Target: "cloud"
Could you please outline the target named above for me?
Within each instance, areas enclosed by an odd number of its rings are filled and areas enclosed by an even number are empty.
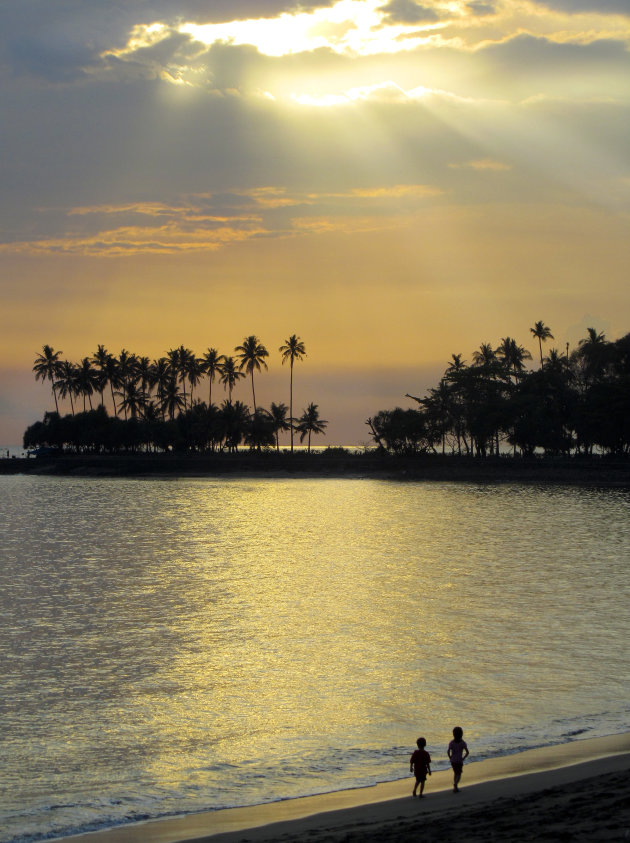
[[[374,220],[387,211],[391,216],[391,202],[395,203],[393,216],[407,214],[414,204],[441,196],[442,190],[426,185],[396,185],[346,191],[314,193],[290,192],[283,188],[271,187],[213,195],[190,196],[186,201],[171,205],[161,202],[137,202],[75,207],[56,211],[67,219],[67,229],[62,235],[10,241],[0,244],[0,254],[58,255],[69,254],[108,257],[121,257],[136,254],[170,254],[213,251],[242,241],[264,237],[291,237],[301,233],[325,230],[361,231],[384,225]]]
[[[487,16],[496,14],[496,9],[494,4],[489,2],[482,2],[480,0],[477,2],[470,2],[466,4],[466,9],[475,16]]]
[[[0,68],[10,77],[32,77],[49,84],[82,80],[87,69],[96,70],[101,64],[101,54],[126,43],[130,35],[139,27],[149,27],[157,23],[175,33],[182,20],[194,21],[199,24],[270,18],[295,10],[295,0],[211,0],[145,0],[141,2],[111,3],[100,0],[58,0],[43,3],[39,0],[0,3]],[[307,11],[331,7],[334,0],[302,1],[299,9]]]
[[[432,7],[421,5],[413,0],[389,0],[391,1],[379,8],[385,15],[386,22],[407,24],[428,23],[438,21],[440,17],[439,13]]]
[[[84,45],[86,54],[74,54],[53,73],[43,70],[53,54],[44,54],[37,71],[56,82],[45,87],[34,75],[2,76],[3,132],[1,224],[5,243],[41,243],[40,248],[58,249],[64,238],[74,238],[76,249],[121,251],[133,248],[220,248],[238,239],[295,233],[291,219],[310,215],[294,210],[303,206],[319,217],[339,213],[332,196],[343,193],[358,218],[376,215],[375,203],[361,209],[359,193],[402,185],[428,185],[440,195],[475,201],[510,199],[519,188],[524,196],[555,196],[560,185],[599,199],[607,190],[623,205],[628,194],[609,188],[629,172],[626,125],[630,95],[630,56],[622,39],[597,39],[588,43],[558,43],[549,38],[520,35],[469,48],[427,46],[412,53],[347,56],[326,49],[278,57],[264,56],[251,45],[203,44],[166,22],[125,27],[113,23],[90,38],[87,25],[100,20],[101,4],[86,0],[84,7],[68,0],[56,0],[63,25],[43,9],[43,22],[35,19],[33,34],[44,39],[45,23],[51,25],[50,44],[62,47],[62,35]],[[481,161],[489,173],[503,161],[512,167],[509,178],[480,179]],[[208,207],[181,208],[182,198],[204,194],[213,195]],[[259,215],[261,230],[246,225],[239,212]],[[99,207],[100,213],[69,215],[68,209]],[[36,72],[36,57],[30,48],[25,66]],[[411,197],[381,197],[381,202],[406,203]],[[208,227],[222,219],[225,237]],[[104,207],[127,208],[107,215]],[[176,228],[159,229],[165,219]],[[16,46],[16,28],[7,36]],[[157,215],[147,222],[149,205]],[[261,4],[261,14],[273,5]]]
[[[569,14],[578,14],[589,12],[604,14],[613,14],[630,15],[630,0],[533,0],[534,4],[553,10]]]
[[[449,167],[455,169],[466,168],[478,171],[494,171],[498,172],[512,170],[511,166],[500,161],[485,158],[483,159],[468,161],[462,164],[449,163]]]

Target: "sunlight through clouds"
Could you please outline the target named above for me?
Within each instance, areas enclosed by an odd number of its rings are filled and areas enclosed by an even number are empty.
[[[368,55],[412,50],[429,40],[414,33],[432,29],[436,24],[416,25],[400,24],[384,25],[383,0],[340,0],[329,8],[317,9],[311,12],[285,13],[276,18],[264,18],[203,25],[188,23],[180,25],[179,31],[190,35],[196,40],[208,45],[219,42],[240,45],[254,46],[262,54],[275,57],[321,49],[326,49],[343,54]]]

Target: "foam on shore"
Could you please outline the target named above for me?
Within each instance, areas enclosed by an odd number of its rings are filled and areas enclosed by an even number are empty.
[[[461,807],[477,805],[497,798],[514,796],[630,768],[630,732],[601,738],[595,738],[535,749],[465,765],[461,791],[456,797],[452,792],[452,775],[450,771],[438,771],[427,780],[426,797],[422,802],[411,798],[412,777],[371,787],[336,792],[241,808],[226,809],[137,823],[65,838],[70,843],[166,843],[204,839],[221,835],[214,843],[234,843],[247,837],[248,841],[275,840],[282,834],[298,835],[314,829],[348,827],[355,823],[379,823],[418,815],[419,807],[432,813],[454,809],[454,798]]]

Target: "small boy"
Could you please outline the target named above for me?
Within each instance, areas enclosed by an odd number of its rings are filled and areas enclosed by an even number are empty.
[[[454,782],[453,793],[459,792],[458,785],[462,775],[464,759],[468,757],[469,751],[466,743],[463,739],[463,731],[461,727],[457,726],[453,728],[453,737],[448,746],[448,755],[454,774]]]
[[[415,784],[412,795],[414,798],[419,784],[420,786],[419,798],[423,798],[423,792],[427,775],[431,775],[430,765],[431,761],[430,755],[425,749],[426,745],[426,741],[424,737],[417,738],[417,748],[412,754],[410,758],[410,772],[414,772],[415,776]]]

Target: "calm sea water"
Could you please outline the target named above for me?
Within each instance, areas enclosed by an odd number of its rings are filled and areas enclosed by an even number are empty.
[[[630,494],[624,490],[407,483],[340,479],[109,480],[2,476],[0,538],[1,702],[0,841],[29,841],[151,817],[275,800],[405,777],[416,736],[424,733],[437,768],[446,766],[445,749],[452,726],[461,723],[475,759],[626,729],[630,712],[628,577],[630,554]]]

